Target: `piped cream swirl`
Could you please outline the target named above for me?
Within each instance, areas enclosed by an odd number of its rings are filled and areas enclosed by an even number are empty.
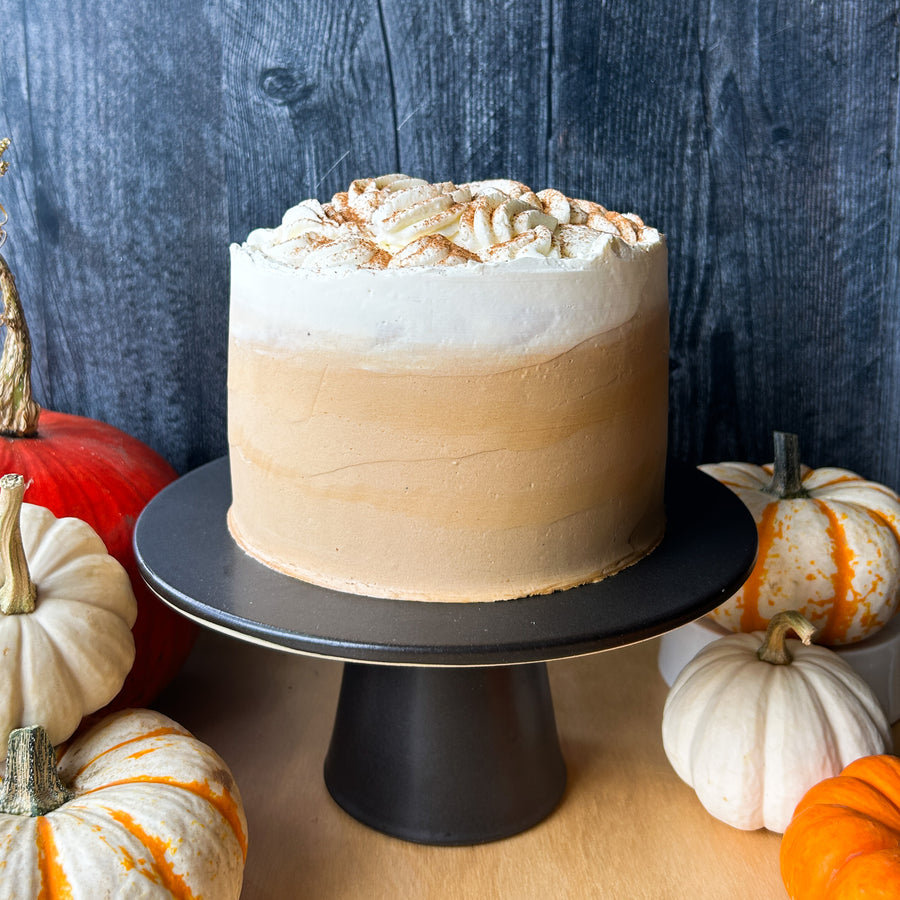
[[[325,204],[313,199],[305,200],[288,210],[277,228],[254,230],[245,244],[275,260],[300,268],[322,270],[349,268],[372,269],[445,266],[510,260],[525,257],[592,259],[612,240],[619,239],[632,246],[656,244],[661,238],[656,230],[645,226],[639,216],[611,211],[592,201],[570,198],[554,188],[535,192],[522,183],[502,178],[457,185],[451,182],[433,183],[399,173],[357,180]]]

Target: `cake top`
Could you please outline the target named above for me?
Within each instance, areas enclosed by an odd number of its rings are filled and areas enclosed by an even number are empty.
[[[521,182],[499,179],[456,184],[450,182],[434,183],[400,174],[359,179],[324,204],[312,198],[287,210],[279,227],[255,230],[248,236],[246,246],[280,262],[299,268],[324,270],[340,268],[379,269],[465,265],[470,263],[499,262],[525,257],[592,259],[616,239],[637,247],[659,243],[660,233],[646,226],[636,214],[612,212],[595,202],[568,197],[556,189],[535,192]]]

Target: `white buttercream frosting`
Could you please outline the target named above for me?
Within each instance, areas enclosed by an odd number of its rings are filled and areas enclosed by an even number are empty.
[[[666,247],[662,240],[641,249],[610,238],[593,259],[548,259],[526,256],[507,262],[378,270],[345,266],[339,273],[286,266],[246,246],[231,246],[231,299],[230,326],[232,338],[285,352],[307,346],[353,351],[370,366],[417,366],[422,354],[432,360],[437,346],[443,347],[452,365],[497,366],[499,357],[548,356],[623,325],[638,313],[667,308]]]
[[[536,193],[522,183],[506,179],[485,180],[458,185],[451,182],[433,183],[399,174],[357,180],[325,205],[314,199],[305,200],[287,211],[279,227],[255,229],[248,237],[246,247],[291,267],[318,270],[461,266],[481,262],[507,261],[531,257],[590,260],[601,253],[613,238],[633,246],[648,247],[660,242],[660,234],[633,214],[620,214],[591,201],[570,198],[553,188]]]

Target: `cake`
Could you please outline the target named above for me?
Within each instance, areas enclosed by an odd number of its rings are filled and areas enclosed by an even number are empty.
[[[359,180],[326,203],[308,199],[287,211],[280,226],[254,230],[242,245],[232,244],[228,374],[228,433],[232,491],[227,527],[240,547],[264,564],[311,583],[353,594],[421,601],[499,601],[560,590],[608,577],[651,552],[663,536],[668,376],[668,305],[666,240],[636,216],[508,180],[434,184],[402,174]]]

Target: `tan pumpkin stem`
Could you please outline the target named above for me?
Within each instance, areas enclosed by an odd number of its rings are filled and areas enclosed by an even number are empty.
[[[72,798],[72,794],[59,777],[55,750],[45,729],[41,726],[31,726],[14,730],[9,734],[5,776],[0,791],[0,813],[33,817],[43,815],[56,809]]]
[[[4,576],[0,590],[0,611],[4,614],[26,614],[34,611],[37,592],[30,575],[22,541],[20,522],[20,513],[25,489],[24,478],[20,475],[8,474],[0,478],[0,575]]]
[[[774,452],[773,477],[766,489],[767,492],[773,494],[782,499],[788,499],[807,496],[807,492],[802,485],[802,469],[800,460],[798,435],[794,434],[776,431],[773,436],[774,440]]]
[[[775,614],[769,622],[764,640],[757,652],[758,659],[776,665],[788,665],[792,662],[793,658],[787,647],[787,637],[792,630],[805,645],[809,645],[817,629],[799,612],[792,610],[785,610]]]
[[[4,257],[0,253],[0,290],[2,290],[3,310],[0,323],[6,326],[6,333],[0,365],[0,434],[25,437],[36,434],[41,408],[32,398],[31,375],[32,353],[30,336],[15,283],[15,279]]]

